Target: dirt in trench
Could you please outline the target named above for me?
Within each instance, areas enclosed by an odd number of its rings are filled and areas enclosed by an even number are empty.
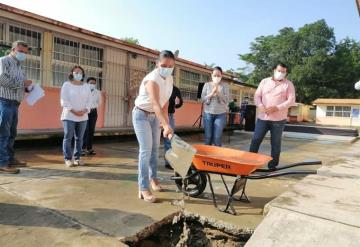
[[[177,213],[179,214],[169,216],[161,221],[156,223],[140,232],[132,237],[126,238],[122,241],[132,247],[180,247],[190,246],[193,247],[218,247],[222,246],[237,247],[244,246],[245,244],[252,234],[252,230],[242,230],[224,223],[220,222],[215,223],[197,215],[186,215]]]

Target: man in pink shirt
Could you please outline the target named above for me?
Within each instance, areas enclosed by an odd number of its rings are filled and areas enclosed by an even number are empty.
[[[258,108],[259,113],[249,151],[257,153],[261,143],[268,130],[270,130],[271,136],[271,155],[273,159],[268,164],[269,169],[273,169],[278,165],[281,149],[282,133],[286,123],[288,109],[295,104],[295,91],[293,83],[286,79],[288,69],[286,65],[282,63],[278,63],[274,68],[274,75],[271,77],[263,79],[256,90],[255,97],[255,103]]]

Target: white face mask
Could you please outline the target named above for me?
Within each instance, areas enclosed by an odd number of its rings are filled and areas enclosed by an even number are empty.
[[[274,79],[279,81],[284,79],[286,75],[287,74],[282,72],[276,71],[274,73]]]
[[[159,72],[161,76],[165,78],[172,75],[173,69],[175,68],[171,68],[159,67]]]
[[[213,75],[212,80],[215,84],[221,83],[220,82],[222,78],[223,77],[214,77]]]
[[[90,89],[92,90],[96,89],[96,85],[94,84],[89,84]]]
[[[83,77],[84,76],[80,73],[73,72],[73,79],[77,81],[81,81]]]

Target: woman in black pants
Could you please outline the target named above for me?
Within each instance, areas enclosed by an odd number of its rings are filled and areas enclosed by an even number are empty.
[[[91,92],[91,97],[90,102],[91,108],[90,112],[88,116],[88,120],[86,130],[84,135],[83,144],[83,155],[96,155],[96,153],[93,149],[93,139],[98,115],[97,114],[97,108],[99,107],[101,100],[101,93],[96,87],[96,80],[94,77],[90,77],[86,80],[90,88]]]

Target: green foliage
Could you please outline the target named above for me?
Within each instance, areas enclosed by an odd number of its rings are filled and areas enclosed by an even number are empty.
[[[138,39],[131,37],[126,37],[122,39],[124,41],[131,44],[140,45],[140,43]]]
[[[251,44],[250,53],[239,55],[240,59],[256,67],[251,73],[247,75],[248,79],[246,82],[252,84],[258,84],[264,78],[272,75],[272,67],[278,62],[282,62],[288,65],[290,69],[288,78],[294,82],[296,89],[298,102],[309,103],[318,98],[352,98],[357,97],[358,93],[353,89],[353,84],[360,79],[360,43],[348,38],[337,43],[335,39],[333,28],[329,27],[323,19],[318,21],[304,26],[297,30],[288,27],[281,29],[277,35],[261,36],[257,38]]]

